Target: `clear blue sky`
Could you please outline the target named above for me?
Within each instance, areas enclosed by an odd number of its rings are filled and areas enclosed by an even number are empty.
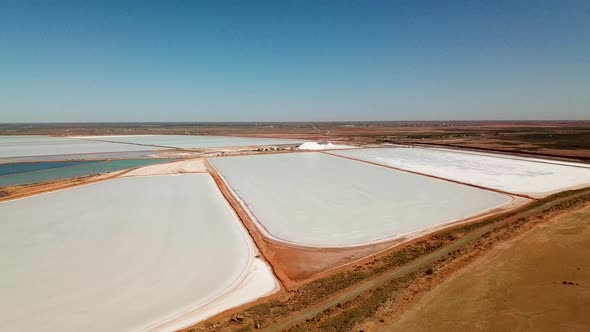
[[[123,121],[270,121],[381,120],[590,119],[590,1],[335,1],[136,1],[52,1],[0,0],[0,122]]]

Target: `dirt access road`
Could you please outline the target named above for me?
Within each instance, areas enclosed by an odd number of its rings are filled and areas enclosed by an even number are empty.
[[[590,327],[590,245],[590,205],[583,209],[556,218],[546,223],[540,224],[529,232],[497,246],[463,270],[459,271],[423,297],[413,308],[406,312],[392,325],[379,329],[380,332],[403,331],[491,331],[588,331]]]

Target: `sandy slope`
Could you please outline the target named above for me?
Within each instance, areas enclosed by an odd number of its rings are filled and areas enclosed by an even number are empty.
[[[540,225],[524,235],[500,245],[465,269],[458,272],[420,300],[416,306],[401,316],[397,322],[380,331],[515,331],[587,331],[590,326],[590,247],[590,207],[559,217],[555,221]]]
[[[133,170],[125,174],[126,177],[133,176],[143,176],[152,175],[171,174],[194,173],[201,173],[206,172],[206,168],[203,164],[202,159],[192,159],[188,160],[184,160],[176,162],[166,163],[148,166]]]

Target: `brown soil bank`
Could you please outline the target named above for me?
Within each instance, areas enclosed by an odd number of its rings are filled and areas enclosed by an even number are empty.
[[[497,331],[517,330],[522,331],[590,331],[590,253],[590,206],[572,213],[560,216],[520,236],[495,247],[466,268],[461,270],[425,296],[411,309],[403,314],[400,319],[379,331],[472,331],[476,330]]]

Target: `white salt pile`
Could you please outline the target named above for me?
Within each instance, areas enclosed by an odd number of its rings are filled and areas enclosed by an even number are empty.
[[[316,142],[305,142],[298,147],[298,149],[303,150],[317,150],[336,149],[340,149],[353,148],[353,146],[343,145],[335,145],[331,143],[321,144],[320,144]]]
[[[307,150],[324,150],[324,149],[333,147],[333,145],[332,143],[324,144],[319,144],[316,142],[306,142],[304,143],[298,147],[298,149]]]

